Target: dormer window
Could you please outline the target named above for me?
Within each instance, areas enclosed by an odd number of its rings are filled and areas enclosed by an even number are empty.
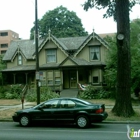
[[[56,49],[47,49],[46,51],[47,59],[47,63],[57,62],[56,61]]]
[[[100,60],[100,47],[98,46],[91,46],[90,49],[90,58],[91,62],[93,60]]]
[[[22,58],[21,54],[18,54],[18,65],[22,65]]]

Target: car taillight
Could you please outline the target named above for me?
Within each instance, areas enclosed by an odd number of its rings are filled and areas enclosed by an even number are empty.
[[[97,112],[95,113],[99,114],[103,112],[103,108],[101,108],[95,111]]]

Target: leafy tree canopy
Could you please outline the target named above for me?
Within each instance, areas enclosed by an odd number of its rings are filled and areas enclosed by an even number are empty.
[[[132,21],[131,21],[130,25],[131,29],[130,32],[130,37],[131,55],[131,84],[132,90],[133,92],[135,88],[140,86],[140,66],[139,68],[140,61],[139,57],[140,51],[140,19],[136,19]],[[116,39],[114,35],[114,38],[108,37],[106,39],[108,43],[109,41],[109,47],[110,45],[108,56],[106,63],[107,64],[106,69],[106,76],[108,84],[111,87],[109,88],[114,87],[116,86],[116,82],[117,64],[117,52]]]
[[[46,35],[49,30],[51,30],[51,32],[54,36],[59,37],[66,37],[83,36],[88,35],[88,34],[83,27],[82,22],[81,24],[81,19],[77,17],[76,13],[72,11],[73,12],[68,11],[66,7],[60,6],[53,10],[51,10],[45,13],[41,20],[38,20],[39,31],[39,35],[42,39]],[[32,27],[30,37],[30,39],[33,39],[34,37],[34,33],[35,27]]]
[[[115,21],[116,19],[116,0],[87,0],[83,5],[85,11],[86,9],[86,12],[89,8],[93,8],[94,7],[99,10],[102,9],[103,9],[107,8],[106,13],[102,16],[105,18],[112,17],[113,15]],[[130,0],[129,6],[130,8],[130,11],[134,5],[138,3],[138,1],[134,0]]]
[[[3,59],[3,55],[0,55],[0,71],[4,69],[6,68],[6,63],[1,59]],[[0,85],[2,85],[2,73],[0,72]]]

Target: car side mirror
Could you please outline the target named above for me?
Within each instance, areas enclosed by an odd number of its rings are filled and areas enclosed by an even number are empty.
[[[41,110],[43,109],[43,106],[39,106],[38,109]]]

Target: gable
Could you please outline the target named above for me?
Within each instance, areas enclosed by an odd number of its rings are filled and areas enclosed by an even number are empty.
[[[72,59],[68,58],[67,58],[59,65],[62,66],[76,66],[77,65]]]
[[[99,36],[97,34],[93,32],[93,33],[88,36],[83,42],[81,45],[82,46],[79,46],[78,50],[75,54],[74,56],[76,57],[86,46],[91,45],[101,45],[107,48],[108,50],[108,46],[107,42],[106,42]]]
[[[39,53],[45,46],[45,49],[57,48],[57,47],[67,56],[69,55],[66,53],[67,47],[55,37],[53,35],[49,35],[41,44],[39,48]],[[48,44],[49,42],[49,46]]]

